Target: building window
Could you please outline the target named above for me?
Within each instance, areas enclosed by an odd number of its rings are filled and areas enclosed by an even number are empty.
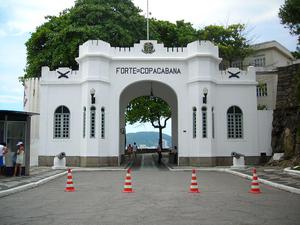
[[[214,129],[215,124],[214,119],[214,107],[212,107],[212,138],[216,137],[215,136],[215,127]]]
[[[104,139],[105,137],[105,109],[103,106],[101,109],[101,138]]]
[[[265,57],[256,57],[258,58],[254,58],[254,66],[257,67],[264,67],[266,65],[265,61]]]
[[[261,97],[268,96],[267,88],[267,84],[265,83],[261,83],[263,84],[258,84],[256,88],[257,96],[257,97]]]
[[[207,109],[206,107],[202,107],[202,138],[207,138]]]
[[[83,138],[85,138],[86,134],[86,107],[84,107],[83,110]]]
[[[90,138],[95,138],[95,131],[96,127],[95,129],[96,114],[96,109],[93,105],[90,109]]]
[[[196,132],[197,128],[196,123],[197,125],[196,118],[196,111],[197,111],[196,107],[193,107],[192,123],[193,131],[193,138],[196,138]]]
[[[242,61],[234,61],[233,63],[232,61],[232,66],[231,67],[242,69],[243,69]]]
[[[54,117],[54,138],[69,138],[70,128],[69,130],[70,124],[70,113],[69,109],[65,106],[60,106],[55,110]]]
[[[227,137],[230,139],[234,139],[243,138],[243,115],[242,111],[239,107],[235,106],[231,106],[227,111]]]

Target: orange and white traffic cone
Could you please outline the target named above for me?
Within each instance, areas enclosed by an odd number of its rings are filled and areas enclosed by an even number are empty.
[[[75,190],[74,185],[73,187],[73,183],[71,169],[68,169],[67,179],[67,183],[65,189],[66,192],[74,192]]]
[[[259,185],[258,178],[256,172],[256,168],[253,168],[253,176],[251,184],[251,190],[250,188],[249,193],[258,194],[260,194],[261,193]]]
[[[134,192],[132,188],[131,175],[131,171],[130,167],[127,171],[127,172],[124,184],[124,188],[122,192],[125,193],[132,193]]]
[[[193,193],[200,193],[200,190],[199,190],[197,181],[196,172],[194,168],[192,171],[192,176],[191,180],[190,191],[188,192]]]

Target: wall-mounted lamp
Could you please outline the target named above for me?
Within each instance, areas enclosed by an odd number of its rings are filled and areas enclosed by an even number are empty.
[[[120,128],[120,132],[121,134],[125,134],[125,128]]]
[[[95,104],[95,90],[93,87],[90,91],[91,99],[91,104]]]
[[[152,86],[152,82],[150,82],[150,95],[149,93],[150,99],[153,99],[154,96]]]
[[[209,89],[205,88],[203,90],[203,96],[204,94],[203,99],[203,104],[207,104],[207,98],[208,90]]]

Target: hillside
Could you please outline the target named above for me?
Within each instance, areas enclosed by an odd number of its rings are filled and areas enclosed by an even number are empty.
[[[143,145],[147,146],[148,147],[156,147],[158,144],[159,133],[157,132],[137,132],[135,133],[127,133],[126,136],[126,141],[127,145],[130,144],[134,144],[132,143],[136,142],[138,146]],[[167,135],[168,134],[163,134],[163,138],[166,142],[167,146],[171,147],[172,145],[172,141],[171,136]]]

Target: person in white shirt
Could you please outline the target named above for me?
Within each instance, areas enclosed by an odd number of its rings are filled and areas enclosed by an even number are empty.
[[[14,175],[15,177],[17,175],[17,171],[19,171],[19,176],[21,176],[22,169],[22,165],[24,160],[24,151],[25,151],[23,142],[18,142],[17,147],[18,147],[17,154],[16,164],[15,166]]]

